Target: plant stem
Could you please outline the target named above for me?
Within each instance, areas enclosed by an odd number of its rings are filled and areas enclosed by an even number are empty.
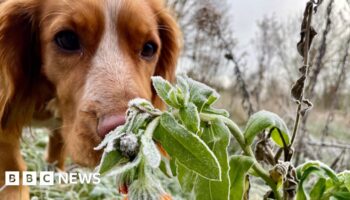
[[[283,199],[280,192],[279,192],[276,184],[270,177],[269,173],[256,161],[254,162],[256,163],[252,166],[254,171],[256,172],[259,177],[263,179],[266,183],[272,190],[274,194],[276,199],[278,200],[282,200]],[[246,155],[254,158],[255,159],[255,157],[251,148],[249,148],[251,147],[247,148],[247,153],[245,153]]]
[[[277,186],[274,182],[270,177],[268,173],[266,172],[265,171],[260,164],[257,163],[252,166],[254,171],[256,172],[259,177],[263,179],[266,183],[270,187],[274,194],[274,197],[278,200],[282,200],[283,198],[277,187]]]
[[[233,136],[237,141],[241,147],[245,155],[254,158],[255,162],[253,166],[254,171],[256,172],[259,177],[263,179],[266,183],[271,188],[274,193],[277,200],[282,200],[282,197],[275,183],[270,177],[269,173],[256,161],[254,154],[250,146],[246,144],[243,134],[238,126],[232,121],[228,118],[220,115],[201,113],[200,112],[200,116],[201,120],[206,121],[211,121],[218,118],[222,120],[227,126],[230,130],[230,131]]]
[[[290,146],[292,146],[295,140],[296,135],[298,130],[300,120],[300,116],[301,106],[302,108],[301,104],[299,104],[297,109],[297,113],[294,126],[292,136],[291,142]]]
[[[311,33],[311,25],[313,13],[312,14],[313,6],[309,6],[307,11],[306,9],[306,13],[307,12],[305,17],[307,17],[306,32],[306,33],[303,50],[304,55],[303,56],[304,58],[303,63],[303,67],[305,67],[304,77],[305,76],[307,76],[309,72],[309,49]],[[302,90],[299,100],[298,98],[299,104],[297,109],[297,113],[295,123],[294,125],[292,138],[291,142],[290,147],[293,145],[298,129],[301,113],[302,104],[304,99],[305,86],[306,78],[303,84]],[[312,1],[308,2],[311,3],[311,2]]]
[[[201,120],[206,121],[212,121],[218,118],[224,122],[228,127],[230,129],[231,133],[240,145],[243,150],[246,145],[245,144],[245,140],[243,135],[239,127],[233,122],[229,119],[223,116],[214,114],[200,113],[200,116]]]

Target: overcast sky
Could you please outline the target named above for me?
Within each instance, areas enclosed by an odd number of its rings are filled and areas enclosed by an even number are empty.
[[[229,0],[233,17],[233,23],[234,31],[236,35],[242,44],[249,42],[252,37],[254,36],[256,28],[256,24],[258,20],[265,16],[270,16],[273,14],[281,20],[285,20],[289,17],[301,15],[305,7],[307,0]],[[346,5],[344,0],[335,0],[335,4],[338,8]]]
[[[256,31],[256,27],[257,21],[265,16],[271,16],[273,13],[277,17],[282,20],[286,20],[288,17],[295,16],[303,11],[305,4],[308,0],[230,0],[232,8],[233,22],[234,32],[239,40],[240,42],[240,46],[245,46],[251,39],[254,35]]]
[[[232,21],[233,29],[235,36],[238,40],[238,49],[247,53],[248,53],[248,63],[254,64],[255,56],[253,52],[253,48],[251,44],[252,39],[256,33],[257,29],[257,21],[265,16],[269,16],[274,15],[283,22],[288,20],[288,18],[302,16],[307,0],[228,0],[231,5],[231,9],[230,9],[233,20]],[[336,9],[345,6],[350,7],[344,2],[347,0],[335,0]]]

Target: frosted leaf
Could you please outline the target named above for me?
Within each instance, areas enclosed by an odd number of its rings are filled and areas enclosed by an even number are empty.
[[[119,127],[115,129],[106,135],[102,142],[96,147],[95,146],[94,150],[100,150],[107,146],[109,142],[113,141],[121,137],[126,134],[125,133],[120,131],[124,128],[121,126],[119,126]]]
[[[152,139],[144,135],[141,137],[142,147],[142,152],[146,159],[147,163],[148,164],[153,168],[158,168],[160,164],[161,160],[161,156],[155,144]]]
[[[123,165],[117,165],[110,170],[107,174],[107,176],[114,176],[119,175],[132,169],[139,165],[141,161],[142,157],[143,156],[138,156],[131,162],[129,162]]]

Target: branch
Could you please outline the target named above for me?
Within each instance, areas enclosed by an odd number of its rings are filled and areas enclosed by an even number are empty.
[[[349,149],[350,151],[350,145],[340,144],[331,143],[321,142],[315,142],[309,141],[308,144],[311,145],[319,146],[329,148],[334,148],[345,149]]]

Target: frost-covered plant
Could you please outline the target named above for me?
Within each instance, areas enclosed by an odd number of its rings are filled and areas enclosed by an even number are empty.
[[[143,99],[130,100],[126,124],[109,133],[96,150],[104,149],[101,162],[97,169],[101,174],[114,175],[118,177],[118,184],[120,192],[125,194],[129,200],[171,199],[171,197],[162,186],[155,173],[158,169],[169,177],[177,177],[183,192],[188,193],[191,199],[206,200],[206,199],[241,200],[248,191],[247,180],[248,175],[258,176],[272,189],[265,197],[279,199],[292,199],[296,196],[300,199],[307,199],[307,195],[303,187],[303,183],[312,172],[318,171],[322,179],[312,191],[312,195],[318,194],[324,194],[328,197],[346,195],[350,194],[348,185],[350,181],[348,172],[337,175],[331,170],[320,163],[310,162],[296,169],[290,162],[284,162],[279,159],[281,152],[285,150],[285,159],[290,157],[288,149],[291,142],[288,129],[284,121],[276,114],[266,111],[261,111],[252,115],[243,131],[230,119],[228,113],[224,110],[217,109],[212,106],[219,97],[218,93],[210,87],[186,77],[182,76],[177,78],[177,85],[172,85],[161,77],[152,77],[153,85],[158,95],[167,104],[168,109],[164,112],[157,109],[149,102]],[[229,155],[228,148],[232,135],[242,149],[243,155]],[[271,142],[282,151],[274,153],[269,146]],[[260,163],[263,162],[270,164],[269,168],[265,169]],[[321,193],[321,188],[330,188],[325,190]],[[251,149],[255,145],[255,152]]]

